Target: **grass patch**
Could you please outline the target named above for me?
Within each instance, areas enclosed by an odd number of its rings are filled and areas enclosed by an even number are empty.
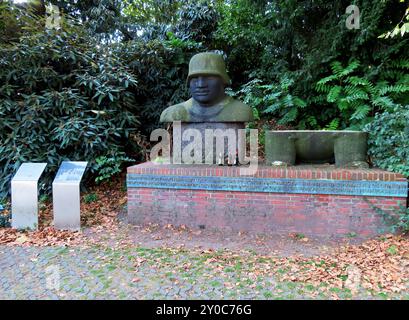
[[[97,194],[93,193],[89,193],[84,196],[84,202],[87,204],[89,204],[97,201],[98,199],[98,198]]]
[[[398,252],[398,250],[396,246],[394,245],[391,246],[387,248],[389,249],[386,250],[388,254],[392,255],[396,255]]]
[[[313,285],[309,284],[307,284],[306,286],[305,284],[305,289],[309,291],[315,291],[316,289]]]
[[[221,287],[222,285],[223,284],[219,281],[215,280],[211,281],[210,280],[210,285],[213,287]]]

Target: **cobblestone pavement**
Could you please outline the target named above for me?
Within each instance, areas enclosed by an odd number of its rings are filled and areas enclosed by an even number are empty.
[[[117,251],[108,249],[95,248],[13,247],[0,247],[0,269],[2,275],[0,279],[0,299],[217,299],[229,298],[227,291],[221,288],[223,280],[217,274],[206,274],[200,267],[184,272],[175,272],[175,267],[189,264],[189,258],[184,255],[172,255],[159,249],[130,249]],[[256,298],[252,291],[242,288],[236,292],[230,292],[230,298]],[[273,279],[263,279],[263,287],[266,291],[270,292]],[[159,269],[154,264],[156,258],[160,258],[168,265]],[[260,298],[265,297],[259,293]],[[230,278],[235,278],[233,273]]]
[[[271,275],[258,276],[245,268],[245,257],[230,261],[223,269],[212,267],[213,254],[193,254],[186,251],[180,251],[163,248],[146,248],[136,247],[115,249],[95,246],[86,248],[72,247],[0,247],[0,299],[305,299],[328,298],[328,296],[312,294],[315,289],[291,283],[277,282]],[[337,292],[339,298],[352,298],[347,294]],[[407,295],[399,298],[408,299]]]

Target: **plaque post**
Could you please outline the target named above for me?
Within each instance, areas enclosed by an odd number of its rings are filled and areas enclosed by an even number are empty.
[[[47,164],[45,163],[23,163],[18,170],[11,182],[11,193],[12,215],[12,228],[21,229],[38,229],[38,181]]]
[[[61,165],[53,182],[52,189],[53,187],[53,200],[54,222],[54,227],[58,229],[69,230],[80,230],[80,183],[87,166],[87,162],[76,162],[64,161]]]

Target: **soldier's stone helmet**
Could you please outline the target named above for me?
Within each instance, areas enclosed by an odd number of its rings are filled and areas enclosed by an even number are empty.
[[[222,56],[219,54],[211,52],[205,52],[194,55],[191,59],[189,63],[189,71],[187,79],[188,84],[192,76],[199,75],[217,75],[221,77],[226,85],[230,84],[230,79],[228,75],[227,75],[225,63]]]

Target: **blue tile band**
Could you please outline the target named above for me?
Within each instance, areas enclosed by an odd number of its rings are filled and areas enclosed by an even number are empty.
[[[282,193],[292,194],[319,194],[342,195],[399,197],[407,198],[408,193],[408,181],[377,181],[355,180],[329,180],[307,179],[290,179],[268,178],[240,177],[192,176],[158,175],[146,174],[127,174],[127,188],[181,189],[202,190],[229,191],[256,192]]]

